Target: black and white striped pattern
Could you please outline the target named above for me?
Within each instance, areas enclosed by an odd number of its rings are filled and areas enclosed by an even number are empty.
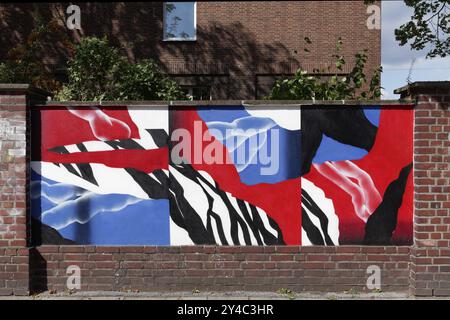
[[[110,193],[117,193],[128,194],[145,199],[169,199],[171,221],[170,226],[171,244],[176,245],[201,244],[236,245],[267,245],[284,244],[281,231],[276,222],[272,219],[261,209],[222,190],[209,174],[203,171],[197,171],[189,164],[169,166],[169,170],[156,170],[149,174],[130,168],[111,168],[101,164],[90,163],[76,164],[55,164],[43,162],[32,163],[33,168],[43,176],[56,181],[70,183],[94,192],[103,194]],[[99,141],[86,142],[79,144],[54,148],[52,151],[60,153],[87,152],[94,149],[98,151],[101,145],[103,151],[108,147],[115,149],[138,149],[145,147],[136,139],[129,140]],[[167,147],[168,134],[163,130],[148,130],[156,147]]]
[[[301,193],[302,213],[302,245],[339,245],[339,221],[337,216],[334,211],[334,207],[332,201],[326,197],[323,191],[308,180],[302,177],[301,181],[302,189]]]
[[[193,244],[243,245],[267,245],[284,244],[281,231],[277,224],[261,209],[222,190],[209,174],[203,171],[196,171],[189,165],[175,165],[170,167],[169,197],[170,201],[171,219],[177,227],[186,231]],[[182,244],[184,238],[178,238],[179,233],[171,228],[171,244]]]
[[[148,129],[145,131],[149,134],[143,139],[127,139],[119,140],[101,141],[97,140],[91,141],[87,141],[80,143],[56,147],[48,150],[60,154],[64,154],[82,152],[110,151],[117,150],[148,150],[160,148],[169,146],[167,140],[168,136],[164,129]]]

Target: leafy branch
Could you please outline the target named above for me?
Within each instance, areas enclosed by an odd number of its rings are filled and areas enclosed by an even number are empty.
[[[368,80],[364,71],[367,60],[367,49],[355,54],[355,62],[350,72],[346,75],[335,73],[327,79],[321,79],[322,74],[332,72],[330,67],[325,70],[314,69],[311,74],[301,68],[296,71],[293,78],[288,78],[277,80],[270,93],[266,98],[270,100],[332,100],[355,99],[365,100],[368,99],[379,99],[381,95],[380,79],[382,70],[381,66],[377,68],[373,71],[372,77]],[[346,64],[346,60],[340,53],[343,44],[341,39],[339,38],[336,44],[336,51],[332,56],[336,69],[342,72]],[[305,42],[309,45],[312,41],[308,38],[305,38]],[[305,47],[305,52],[311,51]],[[363,89],[368,86],[367,90]]]

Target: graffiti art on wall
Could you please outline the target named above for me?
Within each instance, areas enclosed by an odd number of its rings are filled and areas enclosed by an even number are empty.
[[[412,150],[413,114],[410,108],[393,108],[388,106],[383,108],[368,107],[364,108],[303,108],[302,113],[302,245],[316,244],[327,245],[350,244],[412,244],[412,216],[413,190],[411,170],[412,166]]]
[[[131,106],[118,108],[96,107],[74,107],[42,108],[33,112],[33,145],[30,188],[33,236],[36,242],[53,244],[170,245],[215,244],[220,245],[269,245],[410,244],[412,237],[412,109],[396,107],[280,107],[232,106],[149,108]]]

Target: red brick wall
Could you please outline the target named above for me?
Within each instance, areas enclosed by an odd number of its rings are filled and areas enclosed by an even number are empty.
[[[0,157],[0,246],[26,246],[26,172],[26,94],[16,94],[0,95],[0,134],[1,138],[0,147],[1,152]]]
[[[39,100],[45,99],[45,93],[25,85],[0,85],[0,295],[11,294],[21,295],[28,294],[28,271],[29,267],[27,241],[28,237],[27,218],[27,211],[28,149],[28,106]]]
[[[81,269],[81,290],[110,290],[121,291],[128,290],[151,291],[191,291],[195,289],[202,291],[276,291],[282,287],[294,291],[319,291],[340,292],[352,289],[353,292],[367,292],[367,266],[376,265],[381,268],[381,287],[383,291],[407,291],[409,284],[409,269],[410,247],[370,247],[354,246],[326,247],[322,246],[312,247],[279,246],[255,247],[178,246],[164,247],[106,247],[84,246],[42,246],[37,249],[43,262],[33,273],[47,275],[47,281],[39,276],[34,280],[50,290],[66,291],[66,267],[77,264]]]
[[[414,153],[415,216],[414,225],[414,233],[415,245],[412,250],[411,281],[411,289],[416,295],[433,296],[450,296],[450,151],[450,112],[449,108],[450,98],[450,84],[420,84],[416,86],[412,85],[409,93],[404,92],[403,96],[417,97],[417,101],[415,114]]]
[[[7,295],[29,295],[29,263],[28,248],[6,247],[0,247],[0,296]]]
[[[0,94],[0,212],[0,295],[7,295],[14,294],[23,295],[28,293],[28,249],[25,248],[26,244],[26,135],[26,97],[24,93],[5,92]]]
[[[122,51],[133,61],[148,57],[156,59],[169,74],[180,76],[197,75],[212,76],[213,80],[204,81],[200,78],[185,77],[183,84],[211,84],[213,99],[247,99],[262,98],[273,84],[274,76],[281,73],[291,74],[300,66],[310,71],[328,66],[335,67],[331,56],[334,52],[337,39],[341,36],[344,44],[341,52],[347,62],[343,72],[348,72],[357,51],[368,49],[367,73],[381,64],[381,30],[367,29],[366,22],[368,17],[367,8],[362,1],[222,1],[222,2],[197,2],[197,42],[162,42],[163,9],[162,2],[112,3],[80,3],[82,31],[69,31],[65,29],[66,4],[56,3],[25,4],[13,3],[0,5],[0,16],[4,37],[0,37],[0,48],[11,48],[24,39],[32,28],[35,20],[31,15],[33,7],[47,22],[55,16],[62,30],[77,42],[81,36],[98,35],[108,35],[114,44],[122,47]],[[46,66],[55,73],[64,66],[68,53],[62,41],[51,40],[42,58]],[[306,36],[311,38],[310,53],[304,52]],[[6,58],[7,50],[1,50],[0,59]]]
[[[329,247],[213,247],[209,246],[177,247],[106,247],[84,246],[45,246],[30,249],[25,246],[27,209],[23,207],[27,178],[13,163],[26,163],[26,149],[26,135],[22,131],[27,118],[26,106],[32,106],[37,98],[42,99],[44,95],[28,88],[15,88],[0,85],[0,111],[3,131],[7,132],[6,138],[2,138],[1,160],[0,241],[0,294],[27,294],[29,290],[52,289],[60,291],[66,289],[66,266],[71,265],[80,265],[83,290],[214,290],[276,290],[280,288],[288,288],[294,291],[338,291],[347,290],[364,291],[368,275],[366,269],[368,265],[378,265],[381,270],[381,290],[405,291],[409,287],[413,294],[431,296],[449,296],[450,278],[450,189],[449,120],[450,82],[412,84],[402,91],[402,97],[418,97],[415,111],[414,154],[415,209],[414,228],[415,244],[411,247],[375,247],[353,246]]]

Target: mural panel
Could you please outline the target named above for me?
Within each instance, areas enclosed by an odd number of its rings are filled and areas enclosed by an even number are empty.
[[[182,245],[205,244],[230,245],[269,245],[410,244],[412,240],[412,133],[413,117],[411,108],[334,106],[274,107],[222,106],[200,107],[193,106],[152,109],[136,107],[107,108],[103,107],[43,108],[33,112],[33,147],[31,169],[31,196],[33,237],[37,243],[60,243],[126,245]]]
[[[34,141],[33,147],[31,194],[32,217],[38,230],[32,234],[39,237],[37,242],[48,243],[60,243],[130,245],[153,244],[166,245],[170,244],[169,203],[167,193],[168,161],[167,137],[168,133],[168,109],[150,111],[131,107],[116,109],[89,107],[79,108],[43,109],[33,115],[35,127],[40,129],[40,141]]]
[[[171,216],[175,225],[172,243],[181,244],[203,243],[229,245],[267,245],[300,243],[300,228],[301,224],[300,205],[300,109],[277,110],[276,117],[270,109],[257,109],[240,107],[218,107],[213,108],[174,108],[170,110],[171,148],[170,183],[176,195],[183,197],[188,208],[171,206]],[[181,230],[187,230],[187,237],[177,238]],[[180,202],[171,200],[171,204]]]
[[[412,175],[413,115],[411,108],[386,107],[345,108],[325,106],[319,108],[302,108],[302,245],[309,245],[368,244],[366,245],[385,244],[407,245],[412,243],[413,195]]]

